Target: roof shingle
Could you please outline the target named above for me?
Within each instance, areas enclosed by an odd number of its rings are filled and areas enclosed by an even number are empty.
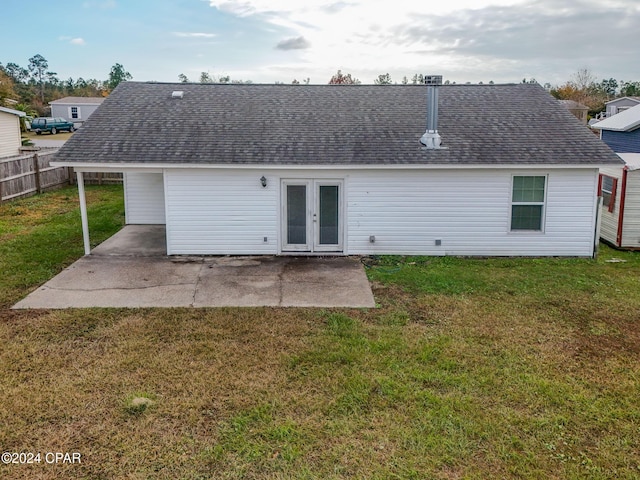
[[[57,162],[202,164],[345,165],[357,166],[374,165],[594,165],[620,163],[619,158],[604,144],[579,123],[571,113],[537,85],[450,85],[440,87],[439,128],[444,149],[424,150],[419,141],[426,128],[426,87],[422,85],[381,86],[201,84],[125,82],[119,85],[77,133],[57,152]],[[172,91],[184,91],[184,98],[172,98]]]

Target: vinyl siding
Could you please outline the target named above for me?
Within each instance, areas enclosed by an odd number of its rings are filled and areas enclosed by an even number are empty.
[[[279,181],[271,175],[257,171],[239,171],[198,170],[184,171],[177,170],[165,172],[167,216],[167,236],[168,254],[276,254],[278,250],[278,210]],[[259,179],[263,174],[268,178],[268,185],[264,189],[260,184]],[[266,244],[263,237],[267,237]]]
[[[597,182],[596,171],[516,171],[517,175],[548,175],[545,232],[510,232],[510,204],[512,172],[507,170],[443,171],[414,172],[372,172],[350,176],[348,190],[348,253],[353,254],[400,254],[526,256],[550,255],[591,256],[595,226],[593,212]],[[369,243],[369,235],[375,235],[375,243]],[[436,240],[442,241],[440,246],[435,246]]]
[[[601,174],[609,176],[618,180],[617,184],[616,195],[613,211],[609,212],[607,207],[602,207],[601,215],[600,238],[612,244],[617,245],[617,236],[619,212],[622,190],[622,168],[618,167],[607,167],[599,169]]]
[[[19,117],[16,115],[0,111],[0,158],[20,154],[21,140]]]
[[[92,113],[97,109],[99,105],[79,104],[57,104],[51,105],[52,112],[51,117],[62,117],[70,121],[77,123],[81,123],[87,120]],[[71,107],[77,107],[79,111],[79,118],[71,118]]]
[[[338,170],[298,171],[274,170],[267,172],[256,170],[172,170],[165,173],[168,254],[274,254],[279,252],[280,186],[282,178],[323,178],[344,179],[346,241],[344,254],[396,254],[530,256],[588,256],[592,255],[595,224],[594,209],[598,170],[548,170],[513,171],[506,169],[462,170]],[[513,172],[519,175],[548,175],[544,232],[510,232],[511,186]],[[259,178],[264,174],[268,179],[267,189],[260,186]],[[375,243],[368,242],[371,235],[375,235]],[[442,246],[435,246],[435,240],[441,240]]]
[[[604,130],[602,132],[602,139],[613,151],[621,153],[640,153],[640,128],[629,132],[623,132]]]
[[[640,248],[640,170],[628,171],[623,225],[622,238],[622,247],[635,248]]]
[[[153,173],[125,172],[124,177],[125,207],[126,224],[165,224],[165,206],[163,177],[162,173]]]

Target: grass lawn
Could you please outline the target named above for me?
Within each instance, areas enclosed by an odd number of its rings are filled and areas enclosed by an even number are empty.
[[[0,206],[0,417],[0,451],[42,453],[40,465],[0,465],[0,478],[173,479],[334,479],[639,478],[640,467],[640,254],[601,249],[600,259],[485,259],[381,257],[367,269],[379,307],[373,310],[270,308],[176,309],[94,309],[55,311],[10,311],[8,307],[83,253],[76,190],[67,189]],[[92,240],[99,242],[121,226],[123,208],[121,187],[88,187]],[[45,452],[80,452],[82,464],[45,464]]]

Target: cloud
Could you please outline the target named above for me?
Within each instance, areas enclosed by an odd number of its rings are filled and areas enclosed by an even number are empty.
[[[298,36],[300,37],[295,37],[280,41],[276,46],[276,49],[283,50],[300,50],[310,48],[310,43],[302,36]]]
[[[213,38],[217,36],[217,34],[213,33],[191,32],[172,32],[172,35],[183,38]]]
[[[86,43],[84,39],[80,37],[60,36],[59,35],[58,40],[66,42],[73,45],[85,45],[85,42]]]
[[[399,81],[403,74],[438,72],[450,77],[455,74],[458,81],[475,80],[517,81],[526,75],[555,81],[585,66],[591,69],[607,69],[601,74],[625,79],[635,75],[631,59],[637,56],[636,48],[640,39],[640,3],[636,0],[480,0],[448,0],[444,2],[417,2],[411,0],[311,0],[293,3],[289,0],[208,0],[211,6],[226,13],[240,17],[250,17],[274,29],[284,39],[275,46],[279,50],[300,49],[299,64],[303,69],[310,65],[323,71],[340,68],[357,76],[367,83],[370,74],[389,72]]]

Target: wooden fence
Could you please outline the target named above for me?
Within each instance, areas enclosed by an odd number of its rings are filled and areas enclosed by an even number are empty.
[[[26,153],[22,155],[5,159],[0,159],[0,202],[29,196],[66,185],[72,185],[77,181],[71,168],[50,166],[50,162],[58,149],[42,149],[37,151]],[[118,173],[84,173],[85,184],[105,184],[122,183],[122,175]]]

